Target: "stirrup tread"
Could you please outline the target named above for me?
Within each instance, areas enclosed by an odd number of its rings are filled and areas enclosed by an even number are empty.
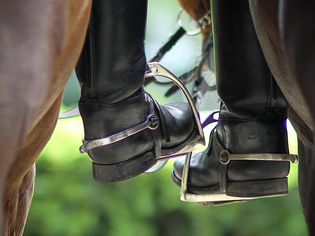
[[[258,180],[239,182],[231,182],[227,183],[227,188],[226,192],[219,191],[219,185],[213,186],[213,192],[208,190],[200,188],[200,190],[196,189],[191,189],[182,196],[181,200],[190,202],[201,203],[205,203],[211,205],[215,204],[218,205],[223,203],[226,204],[233,200],[233,202],[246,201],[256,199],[272,197],[283,196],[288,194],[288,189],[287,178],[278,178],[280,179],[262,180]]]

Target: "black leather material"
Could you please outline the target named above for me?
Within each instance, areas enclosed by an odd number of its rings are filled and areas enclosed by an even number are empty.
[[[235,1],[231,0],[220,2],[216,0],[213,5],[213,15],[215,19],[215,30],[214,36],[215,48],[215,68],[217,80],[217,91],[223,103],[227,105],[229,113],[238,117],[251,117],[255,115],[263,115],[268,108],[273,107],[277,109],[285,109],[285,103],[281,96],[277,96],[280,92],[278,87],[272,85],[274,81],[265,60],[259,43],[257,37],[249,9],[248,0]]]
[[[152,131],[147,129],[133,136],[110,145],[92,149],[89,154],[93,161],[99,164],[111,164],[125,161],[133,157],[141,155],[154,149],[154,139],[152,133],[156,131],[161,143],[161,148],[166,148],[173,147],[186,141],[192,132],[194,128],[193,116],[190,107],[185,103],[179,103],[171,105],[161,106],[165,119],[165,125],[170,137],[169,142],[166,142],[162,135],[161,124],[158,130]],[[91,99],[81,100],[79,104],[80,113],[84,124],[85,140],[92,140],[107,137],[135,126],[144,122],[149,114],[159,115],[156,110],[150,97],[142,89],[140,94],[129,98],[119,103],[113,104],[105,104],[96,99]]]
[[[82,97],[97,97],[102,99],[105,104],[116,103],[131,96],[139,90],[143,83],[143,76],[146,69],[146,60],[144,50],[144,45],[145,29],[147,9],[147,0],[136,0],[132,1],[122,0],[94,0],[92,8],[91,17],[86,40],[80,60],[77,67],[77,74],[80,81],[83,82],[82,91]]]
[[[88,152],[92,160],[96,163],[94,172],[99,176],[105,176],[103,170],[108,169],[116,173],[118,180],[125,179],[145,170],[136,162],[122,165],[128,168],[135,163],[140,169],[134,171],[120,168],[117,164],[143,156],[155,156],[147,153],[157,153],[162,149],[167,149],[172,154],[172,148],[186,142],[194,131],[194,120],[192,112],[188,104],[180,103],[160,106],[143,90],[144,74],[147,66],[144,50],[144,41],[147,4],[147,0],[94,0],[93,3],[91,19],[86,40],[80,60],[76,68],[77,75],[82,85],[82,93],[79,103],[79,107],[84,126],[85,140],[93,140],[106,137],[128,129],[144,122],[150,114],[155,114],[159,119],[159,126],[157,130],[151,130],[147,129],[125,139],[109,145],[95,148]],[[106,176],[111,181],[115,181],[115,177]],[[144,158],[149,164],[153,162]],[[105,167],[100,165],[110,165]]]
[[[218,93],[222,101],[219,117],[219,121],[213,133],[207,150],[192,157],[190,168],[188,185],[198,187],[207,187],[218,184],[220,172],[219,154],[222,150],[221,145],[232,154],[261,153],[288,153],[286,125],[286,102],[274,80],[264,58],[255,32],[248,5],[248,0],[234,1],[226,1],[214,0],[212,6],[215,54],[217,86]],[[286,162],[266,161],[232,161],[228,164],[227,181],[241,181],[280,178],[288,176],[290,163]],[[181,179],[184,160],[176,160],[174,167],[174,176]]]
[[[207,187],[218,184],[220,171],[219,155],[222,150],[221,145],[232,154],[253,153],[288,153],[286,132],[284,120],[280,120],[276,117],[269,117],[245,121],[220,121],[212,135],[212,138],[206,151],[193,156],[190,167],[189,178],[189,184],[196,187]],[[290,163],[286,162],[266,161],[231,161],[228,167],[227,177],[228,181],[243,181],[265,179],[282,178],[288,175]],[[174,165],[174,173],[177,178],[181,179],[182,172],[184,164],[184,159],[178,159]]]

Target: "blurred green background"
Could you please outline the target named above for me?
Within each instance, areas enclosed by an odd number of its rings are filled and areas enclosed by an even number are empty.
[[[172,183],[170,176],[172,166],[171,162],[161,171],[151,175],[142,175],[131,180],[116,184],[102,184],[94,182],[92,178],[91,163],[86,155],[81,155],[78,150],[83,136],[82,124],[80,118],[59,121],[53,136],[38,161],[35,193],[24,235],[35,236],[55,236],[60,235],[77,236],[98,235],[119,236],[155,236],[159,235],[172,236],[183,236],[190,235],[207,236],[286,235],[303,235],[307,234],[297,188],[297,166],[293,166],[289,178],[290,194],[286,197],[258,200],[242,204],[213,207],[207,207],[195,204],[182,203],[179,199],[179,188]],[[170,33],[176,30],[176,18],[179,7],[176,1],[162,0],[157,1],[150,0],[149,5],[146,45],[147,57],[151,58]],[[173,49],[162,62],[176,74],[180,74],[192,68],[200,52],[200,36],[194,37],[185,36]],[[73,74],[67,88],[63,106],[63,110],[73,106],[77,102],[79,95],[79,86]],[[149,86],[149,90],[160,101],[167,102],[161,93],[167,89]],[[296,137],[291,127],[289,132],[290,152],[297,153]],[[203,108],[207,110],[216,108],[209,101]],[[181,95],[177,94],[174,99],[181,99]]]

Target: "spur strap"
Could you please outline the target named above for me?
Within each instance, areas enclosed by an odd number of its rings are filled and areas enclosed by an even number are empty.
[[[226,165],[231,161],[249,160],[262,161],[289,161],[293,163],[297,163],[298,159],[298,155],[289,154],[269,153],[260,153],[240,154],[232,154],[228,151],[227,150],[223,150],[220,154],[220,162],[222,165]]]
[[[83,144],[80,148],[80,153],[85,153],[95,148],[112,144],[119,141],[136,134],[146,129],[154,130],[158,128],[159,124],[159,120],[158,119],[154,114],[151,114],[147,117],[146,121],[142,123],[128,129],[104,138],[97,139],[89,141],[85,140],[83,140]]]

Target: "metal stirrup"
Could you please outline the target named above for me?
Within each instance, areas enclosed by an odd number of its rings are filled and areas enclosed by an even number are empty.
[[[220,186],[220,191],[202,195],[195,194],[190,192],[188,186],[189,171],[191,159],[191,155],[188,155],[185,161],[184,167],[182,175],[181,190],[181,199],[182,201],[202,203],[216,202],[219,198],[221,202],[222,201],[235,201],[255,199],[257,197],[246,197],[228,196],[225,191],[221,191],[222,184],[223,184],[221,179],[219,184]],[[266,153],[261,153],[253,154],[255,153],[247,154],[230,154],[228,150],[224,150],[220,152],[219,160],[222,166],[221,167],[226,169],[227,164],[231,161],[253,160],[254,161],[289,161],[293,163],[297,163],[298,159],[298,155],[288,154]],[[226,179],[226,172],[224,177]]]
[[[189,92],[182,81],[175,76],[174,74],[164,67],[157,62],[151,62],[147,64],[149,65],[150,71],[145,73],[145,78],[154,78],[154,76],[159,76],[170,79],[184,94],[193,113],[194,118],[199,138],[196,142],[190,145],[188,145],[181,150],[176,153],[175,152],[172,156],[184,155],[185,154],[189,156],[190,155],[191,157],[191,152],[198,146],[196,145],[200,145],[204,146],[205,144],[205,140],[203,131],[201,123],[199,118],[199,114],[192,98]],[[162,157],[157,157],[158,161],[164,163],[158,163],[154,166],[148,170],[147,169],[146,173],[153,173],[161,169],[166,163],[167,156],[160,156]]]
[[[199,114],[192,98],[189,92],[183,83],[183,82],[178,79],[174,74],[164,67],[158,63],[156,62],[149,62],[148,65],[151,71],[145,74],[145,78],[152,78],[155,76],[159,76],[170,79],[174,84],[176,84],[184,94],[187,100],[189,105],[192,110],[199,137],[200,137],[198,143],[202,145],[205,145],[205,140],[203,131],[199,117]],[[184,152],[188,154],[189,151]]]

